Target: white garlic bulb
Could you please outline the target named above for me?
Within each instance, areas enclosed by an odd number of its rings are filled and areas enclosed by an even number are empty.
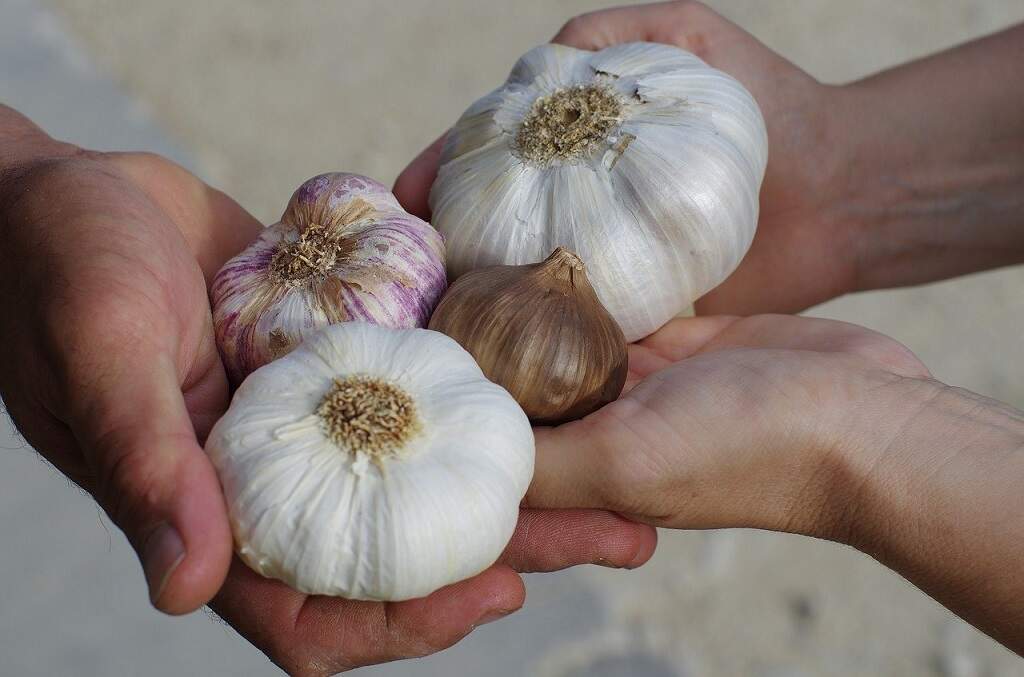
[[[440,170],[431,192],[432,222],[446,237],[449,274],[452,278],[482,266],[535,264],[561,245],[586,260],[590,279],[600,299],[631,341],[647,336],[721,282],[734,270],[753,240],[758,214],[758,193],[767,162],[767,136],[763,118],[752,96],[735,80],[679,48],[653,43],[628,43],[593,52],[553,44],[536,47],[521,58],[504,85],[472,105],[450,131],[442,153]]]
[[[238,384],[250,372],[295,348],[308,333],[330,324],[347,321],[365,321],[393,328],[425,327],[432,311],[446,289],[444,240],[429,224],[404,211],[387,187],[372,179],[354,174],[336,172],[319,175],[304,182],[293,194],[279,222],[265,229],[251,245],[224,265],[210,287],[217,344],[232,383]]]
[[[476,575],[496,561],[515,530],[519,505],[533,474],[534,438],[526,415],[505,390],[487,380],[469,353],[445,335],[424,329],[389,329],[360,321],[331,326],[309,336],[297,349],[252,373],[236,392],[227,413],[214,427],[205,446],[223,484],[238,554],[253,569],[303,592],[359,599],[396,601],[424,596],[443,586]]]

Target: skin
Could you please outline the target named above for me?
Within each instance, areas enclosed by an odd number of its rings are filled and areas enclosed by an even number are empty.
[[[631,350],[631,390],[622,399],[579,423],[539,434],[539,469],[528,501],[552,510],[527,509],[501,563],[473,579],[412,602],[385,605],[304,596],[257,576],[233,559],[222,495],[199,444],[226,404],[228,389],[212,340],[206,285],[220,264],[250,240],[259,225],[230,199],[156,155],[94,153],[56,142],[12,110],[0,107],[0,343],[0,394],[26,439],[59,469],[96,497],[140,553],[155,606],[170,613],[184,613],[208,601],[228,622],[292,675],[324,675],[365,664],[429,653],[454,643],[476,625],[518,608],[524,593],[516,571],[551,570],[582,562],[636,567],[654,551],[654,532],[591,506],[619,510],[642,522],[674,527],[755,526],[833,538],[868,551],[1019,652],[1023,593],[1014,582],[1020,538],[1021,414],[997,403],[935,383],[907,350],[876,334],[838,323],[787,318],[701,318],[673,322]],[[639,39],[676,43],[737,77],[754,93],[767,118],[772,154],[765,181],[758,238],[738,272],[698,305],[701,312],[793,311],[848,291],[920,282],[1024,260],[1021,209],[1022,120],[1007,103],[1024,99],[1014,64],[1020,63],[1020,28],[843,88],[823,86],[699,3],[677,2],[595,13],[571,20],[554,39],[586,49]],[[426,194],[435,174],[440,144],[435,143],[400,177],[395,190],[410,209],[426,216]],[[606,461],[604,474],[580,473],[595,466],[588,450]],[[958,97],[942,82],[953,74]]]
[[[632,372],[636,385],[621,398],[583,420],[538,433],[538,465],[526,502],[533,507],[587,507],[612,509],[641,522],[667,528],[692,529],[750,527],[802,534],[848,544],[878,559],[963,618],[1018,653],[1024,652],[1024,582],[1019,575],[1024,522],[1024,413],[993,400],[937,382],[905,347],[874,332],[844,323],[777,315],[741,318],[719,316],[677,320],[631,348]]]
[[[879,559],[942,603],[1016,652],[1024,653],[1024,584],[1019,575],[1024,513],[1024,413],[990,399],[937,382],[906,348],[884,336],[844,323],[767,314],[744,318],[724,316],[675,320],[630,349],[630,381],[623,397],[581,421],[538,432],[538,466],[527,500],[529,506],[606,508],[663,528],[751,527],[792,532],[847,543]],[[1017,74],[1024,55],[1024,25],[842,87],[824,86],[700,3],[681,1],[599,11],[572,19],[553,40],[587,50],[638,40],[677,44],[737,78],[752,92],[766,118],[770,150],[757,237],[736,273],[696,304],[699,314],[795,312],[847,292],[919,283],[1024,262],[1024,84]],[[429,219],[427,195],[436,173],[443,136],[416,158],[397,180],[395,192],[409,209]]]
[[[763,45],[752,36],[698,2],[681,1],[603,10],[570,19],[552,41],[591,51],[633,40],[678,45],[739,80],[754,96],[765,118],[769,139],[769,162],[760,195],[760,214],[755,241],[735,273],[695,304],[699,314],[793,313],[849,292],[918,284],[987,269],[1024,262],[1024,189],[1024,81],[1016,75],[1024,56],[1024,26],[1015,27],[967,45],[842,86],[824,85]],[[397,179],[394,192],[409,211],[429,220],[428,193],[437,171],[443,135],[416,157]]]
[[[200,444],[228,404],[229,388],[214,340],[207,285],[222,263],[252,240],[261,226],[234,201],[167,160],[149,154],[92,152],[57,142],[13,110],[0,106],[0,346],[0,396],[25,439],[58,469],[95,497],[138,552],[155,607],[170,614],[187,613],[205,603],[291,675],[330,675],[356,666],[431,653],[450,646],[478,625],[511,613],[524,603],[524,587],[517,572],[554,570],[585,562],[617,567],[637,567],[650,557],[657,541],[653,528],[598,510],[523,510],[517,531],[500,562],[481,574],[418,600],[391,605],[302,595],[277,582],[259,577],[232,556],[232,541],[220,484]]]

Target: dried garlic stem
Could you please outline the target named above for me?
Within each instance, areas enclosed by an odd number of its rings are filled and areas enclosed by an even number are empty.
[[[623,105],[622,97],[607,85],[597,83],[564,88],[535,100],[530,112],[524,119],[516,136],[514,148],[523,159],[541,166],[547,166],[555,160],[573,161],[592,151],[599,143],[605,141],[613,129],[621,120]]]
[[[316,410],[328,437],[340,448],[353,454],[359,452],[367,454],[375,461],[397,455],[412,436],[421,428],[412,398],[404,391],[391,383],[364,376],[350,376],[336,380]]]

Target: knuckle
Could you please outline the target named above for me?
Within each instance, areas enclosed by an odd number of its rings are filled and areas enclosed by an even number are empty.
[[[288,650],[283,653],[267,653],[272,661],[286,673],[292,677],[326,677],[348,671],[349,667],[327,667],[316,660],[309,660],[304,657],[296,655]]]
[[[470,632],[473,628],[467,627],[459,631],[454,631],[445,624],[432,624],[411,626],[395,618],[393,614],[394,607],[388,605],[385,609],[385,626],[388,630],[388,643],[390,647],[388,660],[416,658],[427,656],[451,647]]]
[[[886,337],[864,337],[855,341],[852,347],[854,351],[900,376],[916,378],[931,378],[930,371],[912,351],[901,343]]]
[[[606,35],[609,27],[608,13],[616,10],[598,10],[577,15],[567,21],[556,36],[554,41],[566,44],[570,46],[582,49],[599,49],[615,42]]]
[[[931,372],[912,351],[901,343],[893,342],[890,348],[887,358],[889,364],[895,368],[901,375],[919,378],[931,378]]]
[[[129,173],[140,172],[146,173],[185,172],[179,165],[159,154],[151,151],[132,151],[130,152],[112,152],[106,154],[106,158],[117,168],[128,171]]]
[[[666,26],[667,38],[672,42],[692,52],[702,58],[706,57],[709,47],[710,37],[707,31],[709,25],[717,16],[713,11],[701,3],[693,0],[677,0],[671,8],[669,21]]]
[[[166,191],[167,187],[172,187],[177,194],[197,198],[203,196],[206,186],[196,176],[174,161],[156,153],[147,151],[131,151],[133,152],[107,153],[107,159],[113,168],[121,174],[152,195],[154,194],[154,187],[159,186]]]
[[[423,631],[418,631],[416,636],[409,638],[403,658],[418,658],[428,656],[452,647],[470,631],[468,627],[465,632],[454,634],[426,627]]]
[[[707,6],[697,0],[674,0],[670,6],[671,10],[675,13],[676,18],[682,21],[692,21],[705,18],[711,11]]]
[[[556,35],[560,40],[567,41],[573,41],[585,34],[586,30],[586,26],[589,21],[589,14],[581,14],[573,17],[566,21]]]
[[[326,677],[355,669],[360,666],[345,658],[343,649],[339,648],[344,642],[326,649],[315,643],[310,643],[303,633],[293,630],[280,629],[268,633],[258,645],[271,661],[292,677]]]

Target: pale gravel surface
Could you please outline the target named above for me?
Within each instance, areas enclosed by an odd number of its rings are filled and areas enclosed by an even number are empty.
[[[386,4],[363,0],[329,3],[234,3],[53,0],[67,27],[95,63],[133,97],[129,103],[110,103],[107,88],[92,110],[110,109],[105,129],[78,127],[51,110],[48,118],[74,140],[168,148],[265,220],[275,219],[292,189],[306,177],[331,168],[358,171],[387,181],[473,99],[497,84],[520,53],[549,37],[567,16],[599,5],[582,2],[412,1]],[[1024,663],[960,622],[897,577],[850,549],[791,536],[736,531],[679,534],[663,532],[659,552],[648,567],[629,574],[585,567],[553,577],[531,577],[529,606],[507,621],[481,629],[457,648],[432,659],[367,670],[376,675],[705,676],[915,675],[961,677],[1024,675]],[[1,541],[0,560],[8,582],[0,586],[0,675],[277,674],[273,668],[236,636],[201,617],[168,620],[146,610],[140,574],[121,535],[105,533],[90,502],[69,489],[24,451],[4,455],[0,475]],[[844,81],[1024,19],[1021,1],[748,1],[711,4],[816,76],[835,82]],[[908,344],[944,379],[1024,407],[1021,352],[1024,270],[1018,268],[916,289],[847,297],[811,311],[883,330]],[[1,75],[0,96],[51,102],[38,87]],[[30,5],[29,0],[0,0],[0,25]],[[118,136],[126,109],[142,120],[141,136]],[[44,73],[66,88],[82,77]],[[59,25],[40,30],[64,46]]]

